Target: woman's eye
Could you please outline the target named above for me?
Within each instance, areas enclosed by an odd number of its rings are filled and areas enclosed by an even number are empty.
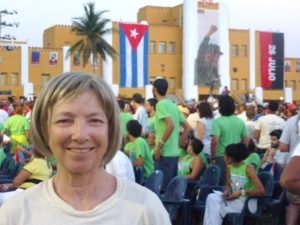
[[[66,125],[71,123],[73,121],[70,119],[61,119],[56,122],[57,124]]]
[[[91,118],[90,123],[95,124],[100,124],[104,122],[100,119],[92,119]]]

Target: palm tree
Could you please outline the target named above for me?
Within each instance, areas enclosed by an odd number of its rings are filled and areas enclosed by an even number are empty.
[[[106,34],[112,32],[112,28],[106,28],[107,24],[112,20],[103,18],[103,14],[107,12],[106,10],[98,12],[95,11],[95,7],[94,3],[87,3],[84,7],[85,14],[81,17],[77,17],[73,18],[72,23],[72,32],[76,32],[76,35],[82,37],[79,41],[72,45],[69,51],[70,52],[78,51],[78,53],[83,55],[83,65],[85,66],[89,60],[90,56],[92,55],[93,68],[93,72],[95,72],[95,67],[99,54],[105,62],[107,56],[114,58],[117,53],[113,48],[103,37]]]

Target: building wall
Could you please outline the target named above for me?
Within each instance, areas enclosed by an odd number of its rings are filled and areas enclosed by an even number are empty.
[[[139,10],[137,15],[137,19],[140,23],[140,21],[146,21],[149,23],[147,24],[156,25],[176,25],[180,26],[182,23],[182,5],[177,5],[179,6],[171,7],[167,7],[147,6],[140,9]]]
[[[46,48],[61,48],[65,46],[70,46],[80,40],[81,38],[75,35],[71,30],[71,26],[65,25],[55,25],[45,30],[43,34],[43,47]]]
[[[21,82],[21,48],[19,47],[13,47],[12,49],[8,49],[4,46],[0,46],[0,92],[0,99],[6,97],[6,96],[5,92],[10,91],[11,91],[13,96],[22,96],[23,90],[23,88]]]
[[[182,4],[174,7],[157,7],[149,6],[141,8],[137,15],[138,22],[145,21],[149,24],[149,81],[158,76],[164,77],[169,81],[170,87],[169,93],[181,92],[182,86],[182,29],[183,9]],[[81,39],[71,32],[71,26],[61,25],[55,25],[45,30],[43,34],[43,48],[38,48],[30,47],[28,56],[29,66],[29,82],[34,83],[34,95],[39,95],[42,85],[45,80],[44,76],[49,74],[49,79],[54,76],[63,72],[63,57],[62,47],[71,45]],[[245,30],[229,29],[230,51],[230,55],[221,57],[230,57],[230,71],[231,89],[241,96],[249,91],[249,69],[250,65],[249,52],[250,47],[249,38],[249,30]],[[6,85],[0,85],[0,90],[12,90],[14,96],[21,96],[23,92],[20,75],[21,65],[20,48],[15,48],[11,51],[7,51],[4,47],[0,47],[0,74],[3,73],[7,74],[7,81]],[[300,102],[300,72],[296,72],[296,64],[300,59],[287,58],[291,63],[291,72],[286,72],[285,77],[285,86],[293,88],[293,99]],[[261,85],[260,78],[259,37],[256,31],[256,88]],[[80,65],[75,65],[73,58],[73,54],[71,54],[71,71],[84,71],[92,73],[93,69],[90,62],[83,66],[83,62],[81,57]],[[119,84],[120,76],[119,55],[113,61],[113,84]],[[264,91],[263,99],[268,100],[272,99],[276,100],[285,95],[282,91]],[[131,97],[133,93],[138,92],[144,95],[145,93],[144,89],[120,89],[120,95],[127,98]],[[58,52],[58,60],[57,65],[53,66],[49,65],[49,55],[52,50]],[[31,57],[32,51],[40,51],[40,63],[36,65],[31,64]],[[119,36],[117,31],[112,35],[112,44],[115,50],[119,53]],[[95,72],[95,73],[102,77],[102,62],[101,58]],[[17,84],[11,86],[10,74],[17,74]],[[166,53],[159,53],[160,42],[165,42]],[[209,88],[205,87],[198,90],[200,94],[204,95],[209,93]],[[218,9],[218,4],[206,4],[205,7],[211,9]],[[113,21],[113,29],[118,30],[118,23]],[[174,52],[170,52],[170,46],[173,46]],[[155,46],[152,53],[150,45]],[[202,3],[197,3],[202,7]]]
[[[236,92],[241,95],[245,94],[249,89],[249,71],[250,67],[249,52],[249,30],[245,30],[229,29],[230,55],[230,72],[231,86],[231,90]],[[226,57],[225,55],[221,57]]]

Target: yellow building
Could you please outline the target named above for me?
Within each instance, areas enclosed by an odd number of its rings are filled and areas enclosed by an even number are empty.
[[[168,80],[170,89],[168,93],[176,93],[180,95],[182,93],[183,53],[183,6],[179,5],[174,7],[159,7],[147,6],[140,9],[137,15],[138,22],[146,21],[149,25],[149,70],[148,72],[150,81],[157,76],[165,77]],[[55,25],[45,30],[43,36],[43,48],[28,47],[27,57],[28,67],[28,75],[27,82],[32,84],[33,95],[38,96],[43,85],[46,82],[52,77],[64,71],[63,65],[64,59],[63,46],[70,46],[78,40],[77,36],[71,32],[71,27],[64,25]],[[243,30],[229,29],[229,36],[230,52],[228,56],[230,64],[229,66],[230,88],[233,95],[242,96],[248,92],[253,92],[250,85],[250,59],[249,55],[250,43],[250,30]],[[27,44],[15,42],[18,46],[8,50],[5,42],[1,40],[0,53],[0,96],[11,95],[18,97],[23,95],[24,91],[24,83],[26,79],[22,78],[21,51],[22,46]],[[300,89],[300,72],[295,72],[300,66],[300,59],[290,58],[284,59],[289,62],[290,68],[289,72],[285,73],[284,81],[285,87],[291,87],[293,90],[293,101],[300,101],[300,92],[295,91]],[[255,71],[256,77],[255,82],[255,86],[260,87],[259,48],[259,43],[258,32],[256,32],[255,45],[256,53],[255,62]],[[88,63],[85,67],[74,60],[74,55],[70,55],[70,71],[82,71],[93,72],[92,65]],[[263,96],[264,100],[277,100],[284,95],[284,90],[263,90]],[[119,56],[112,62],[113,84],[119,84],[120,78]],[[122,97],[130,98],[135,91],[145,95],[145,89],[126,89],[120,88],[119,93]],[[112,46],[119,52],[119,34],[115,31],[112,36]],[[202,87],[197,89],[200,96],[205,96],[209,94],[209,87]],[[39,52],[39,63],[32,63],[32,52]],[[54,65],[49,62],[50,56],[53,52],[57,54],[57,61]],[[96,73],[102,76],[103,72],[101,60],[96,67]],[[218,10],[218,4],[206,4],[205,7]],[[118,30],[118,22],[113,22],[113,28]],[[7,45],[11,45],[8,40]],[[203,7],[202,3],[198,3]]]

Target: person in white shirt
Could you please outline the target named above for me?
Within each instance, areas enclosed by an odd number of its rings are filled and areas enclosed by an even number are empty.
[[[4,107],[5,103],[2,101],[0,101],[0,122],[1,124],[5,124],[5,123],[7,120],[9,116],[8,112],[5,110],[4,111]]]
[[[285,124],[285,122],[283,119],[276,115],[276,111],[277,111],[279,106],[277,102],[273,101],[270,101],[268,105],[269,111],[267,115],[263,116],[262,116],[256,121],[255,128],[255,133],[254,135],[257,142],[258,154],[264,154],[267,148],[271,147],[271,142],[270,137],[269,135],[271,131],[278,129],[283,129]]]
[[[131,162],[129,159],[122,151],[118,150],[112,160],[107,164],[106,164],[105,168],[107,172],[119,178],[120,178],[133,182],[135,182],[135,177],[133,167]]]
[[[300,181],[300,137],[299,132],[300,128],[300,124],[299,120],[300,118],[299,113],[289,119],[288,120],[282,134],[280,139],[280,143],[279,147],[282,152],[288,152],[289,156],[288,157],[288,162],[283,171],[280,179],[280,183],[283,188],[287,190],[286,196],[289,203],[286,209],[286,225],[296,225],[297,223],[298,214],[300,207]]]
[[[143,100],[142,96],[138,93],[135,93],[132,97],[132,103],[134,107],[136,110],[134,116],[133,116],[135,120],[137,120],[142,126],[142,133],[145,133],[147,130],[147,121],[148,115],[146,110],[144,106],[143,105]]]

